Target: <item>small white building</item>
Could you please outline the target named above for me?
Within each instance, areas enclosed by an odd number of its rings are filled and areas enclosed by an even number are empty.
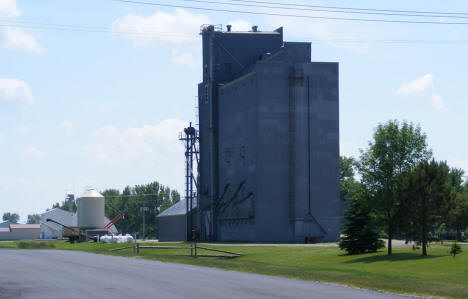
[[[67,226],[76,227],[77,225],[77,214],[72,212],[66,211],[62,209],[58,208],[54,208],[41,214],[41,220],[40,231],[41,239],[56,239],[62,237],[62,227],[59,225],[52,222],[47,222],[47,219],[52,219]],[[114,234],[117,234],[118,232],[114,224],[109,230]],[[104,223],[106,224],[111,221],[106,217],[104,217]]]

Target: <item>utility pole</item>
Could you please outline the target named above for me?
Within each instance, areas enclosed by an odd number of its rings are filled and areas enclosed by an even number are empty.
[[[142,237],[143,239],[147,238],[145,236],[145,224],[146,226],[145,219],[145,212],[149,210],[149,208],[144,206],[143,205],[140,209],[141,213],[142,211],[143,217],[143,228]]]

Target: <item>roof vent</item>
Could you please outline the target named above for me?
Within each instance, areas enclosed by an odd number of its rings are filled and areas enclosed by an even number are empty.
[[[252,26],[252,30],[253,32],[257,32],[258,30],[258,26],[254,25],[256,26]]]
[[[232,25],[226,25],[227,31],[227,32],[231,32],[231,29]]]

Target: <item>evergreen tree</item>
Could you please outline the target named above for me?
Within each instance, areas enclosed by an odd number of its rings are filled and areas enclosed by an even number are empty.
[[[350,194],[350,198],[348,201],[348,209],[345,210],[343,219],[345,220],[339,243],[340,249],[345,250],[350,254],[357,254],[370,252],[374,252],[384,247],[384,242],[380,239],[380,235],[375,224],[375,217],[373,216],[372,209],[366,197],[365,187],[358,183],[357,182]]]
[[[463,178],[464,171],[460,169],[452,168],[449,175],[449,182],[452,187],[452,199],[450,209],[447,214],[444,220],[457,232],[457,240],[462,242],[462,233],[468,226],[468,180],[463,186]]]

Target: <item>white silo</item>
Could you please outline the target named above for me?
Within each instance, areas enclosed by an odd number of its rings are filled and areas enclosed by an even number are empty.
[[[104,209],[105,201],[104,197],[100,193],[93,189],[89,189],[81,196],[76,200],[77,204],[77,224],[79,228],[86,229],[95,229],[104,227]]]

